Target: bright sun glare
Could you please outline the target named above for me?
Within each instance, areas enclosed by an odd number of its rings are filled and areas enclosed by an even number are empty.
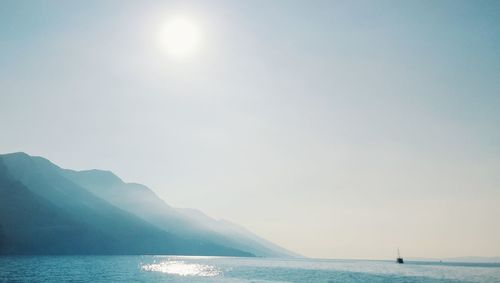
[[[175,58],[183,58],[192,55],[196,50],[200,42],[201,36],[199,28],[194,22],[186,18],[178,17],[169,20],[163,25],[160,31],[160,42],[164,50],[171,56]]]

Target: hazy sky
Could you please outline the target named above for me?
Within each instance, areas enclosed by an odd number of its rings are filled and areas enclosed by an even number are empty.
[[[287,248],[311,257],[348,258],[394,258],[397,246],[406,257],[448,257],[468,255],[500,256],[500,51],[500,1],[175,1],[0,1],[0,153],[19,151],[46,157],[63,167],[77,169],[99,168],[112,170],[126,181],[147,184],[172,206],[197,208],[214,217],[229,219]],[[159,41],[159,28],[174,17],[182,17],[197,27],[201,38],[193,53],[180,59],[169,55]]]

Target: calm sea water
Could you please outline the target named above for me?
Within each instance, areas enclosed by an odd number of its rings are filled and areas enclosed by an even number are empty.
[[[408,262],[401,266],[391,261],[292,259],[241,258],[221,257],[146,256],[0,256],[0,282],[62,282],[66,281],[79,282],[500,282],[500,264],[468,264],[421,262]]]

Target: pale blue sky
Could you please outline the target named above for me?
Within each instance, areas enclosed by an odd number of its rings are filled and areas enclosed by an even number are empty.
[[[147,184],[173,206],[198,208],[215,217],[230,219],[285,247],[309,256],[341,258],[392,258],[398,245],[407,256],[442,257],[469,255],[500,255],[500,84],[500,2],[494,1],[96,1],[0,1],[0,152],[22,151],[46,157],[64,167],[77,169],[108,168],[128,181]],[[158,27],[176,15],[183,15],[200,27],[202,39],[196,53],[180,61],[168,57],[157,41]]]

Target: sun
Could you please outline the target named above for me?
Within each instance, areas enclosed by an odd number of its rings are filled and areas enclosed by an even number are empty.
[[[161,27],[159,37],[161,46],[171,57],[178,58],[184,58],[193,55],[198,48],[201,40],[201,33],[198,25],[193,21],[184,17],[176,17],[169,20]]]

